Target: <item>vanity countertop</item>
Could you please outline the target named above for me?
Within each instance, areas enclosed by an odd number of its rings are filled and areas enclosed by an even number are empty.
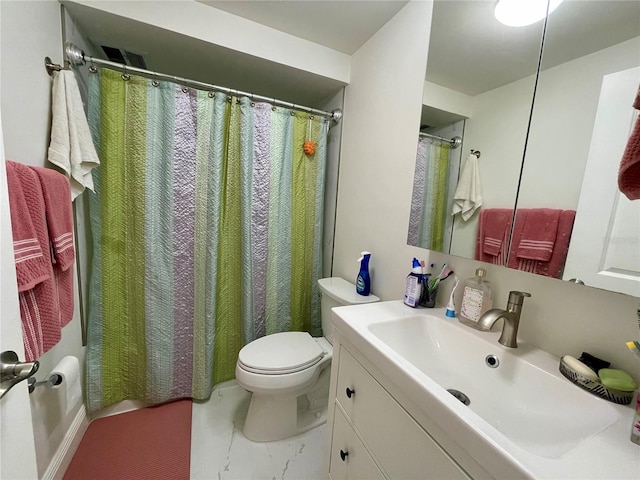
[[[640,447],[630,441],[631,424],[634,412],[630,405],[622,406],[599,398],[570,383],[558,370],[560,358],[522,342],[515,350],[498,344],[499,331],[480,332],[460,324],[457,320],[446,317],[444,309],[412,309],[398,300],[372,304],[333,308],[332,321],[339,333],[363,355],[418,409],[416,417],[426,416],[451,438],[446,441],[467,453],[494,478],[640,479]],[[458,388],[470,397],[471,403],[468,407],[447,391],[450,386]],[[489,368],[488,355],[500,360],[497,368]]]

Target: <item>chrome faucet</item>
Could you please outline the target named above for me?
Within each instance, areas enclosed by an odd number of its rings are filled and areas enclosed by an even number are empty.
[[[506,310],[500,309],[491,309],[484,313],[479,319],[478,324],[481,330],[490,330],[497,320],[501,318],[504,320],[502,332],[498,342],[506,347],[517,348],[517,334],[523,302],[525,297],[531,297],[530,293],[517,291],[510,291],[507,308]]]

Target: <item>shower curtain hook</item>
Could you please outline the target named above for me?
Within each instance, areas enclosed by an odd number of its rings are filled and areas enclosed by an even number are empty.
[[[123,65],[123,73],[121,77],[124,81],[128,81],[130,79],[130,75],[128,74],[127,73],[126,69],[126,65]]]

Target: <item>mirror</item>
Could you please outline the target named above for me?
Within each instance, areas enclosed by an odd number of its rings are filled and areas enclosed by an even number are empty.
[[[581,197],[593,197],[594,185],[583,185],[604,76],[640,65],[640,2],[598,0],[586,1],[566,0],[549,16],[535,100],[533,94],[543,22],[527,27],[503,27],[493,17],[494,1],[449,2],[436,0],[424,95],[423,124],[446,125],[451,133],[458,121],[463,123],[462,166],[471,149],[481,150],[479,165],[483,198],[482,209],[515,209],[525,209],[547,209],[577,211],[574,232],[565,240],[569,248],[564,276],[561,265],[555,275],[532,268],[516,256],[520,238],[515,234],[525,215],[516,216],[509,266],[564,279],[581,278],[586,284],[640,296],[640,254],[637,225],[620,220],[616,223],[622,230],[611,230],[608,213],[601,214],[602,237],[633,248],[607,250],[579,227],[581,223],[594,223],[588,201],[580,208]],[[467,221],[454,216],[450,244],[442,251],[467,258],[475,258],[478,211]],[[597,268],[608,270],[599,277],[635,277],[627,287],[596,281],[569,266],[585,264],[585,247],[591,243],[596,243]],[[445,69],[448,47],[470,52],[481,66],[469,64],[456,65],[457,73]],[[482,91],[486,77],[482,65],[504,80]],[[463,92],[457,78],[465,78],[475,84],[479,90]],[[520,70],[510,66],[508,54],[516,54]],[[459,42],[478,26],[479,36]],[[612,150],[610,162],[618,163],[622,155]],[[538,38],[529,42],[527,50],[523,39],[528,34]],[[442,28],[460,15],[464,19],[447,28]],[[482,41],[493,42],[492,47],[476,48]],[[530,131],[526,142],[528,119],[533,104]],[[631,128],[627,125],[621,142],[625,142]],[[605,269],[600,258],[611,257]],[[627,215],[635,210],[623,204]],[[627,102],[631,113],[632,95]],[[491,67],[496,62],[505,69]],[[439,128],[429,128],[429,132],[438,132]],[[518,56],[515,45],[522,49]],[[521,165],[522,177],[518,192]],[[530,55],[525,62],[524,51]]]
[[[634,124],[636,111],[632,106],[640,83],[640,1],[565,1],[548,18],[540,72],[517,206],[518,210],[532,208],[549,208],[576,212],[572,231],[568,231],[566,264],[557,277],[564,279],[578,278],[587,285],[640,296],[640,201],[632,202],[618,191],[617,174],[626,144]],[[518,240],[514,231],[510,265],[514,265],[518,250]],[[558,240],[563,227],[558,224]]]
[[[542,22],[520,28],[506,27],[494,18],[495,1],[458,1],[436,0],[434,4],[420,131],[446,138],[462,137],[462,146],[450,151],[448,178],[446,193],[447,200],[443,241],[413,234],[410,228],[422,230],[420,226],[415,226],[415,205],[412,206],[408,243],[468,258],[474,258],[478,212],[464,221],[460,215],[452,216],[453,198],[460,172],[472,150],[480,152],[478,167],[482,189],[482,208],[514,208],[533,95],[543,29]],[[417,175],[413,189],[419,194],[421,186]]]

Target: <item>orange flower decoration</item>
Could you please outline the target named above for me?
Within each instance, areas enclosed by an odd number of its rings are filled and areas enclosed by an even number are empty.
[[[314,142],[310,140],[308,140],[304,142],[303,146],[303,150],[306,155],[312,155],[314,154],[316,150],[316,146]]]

